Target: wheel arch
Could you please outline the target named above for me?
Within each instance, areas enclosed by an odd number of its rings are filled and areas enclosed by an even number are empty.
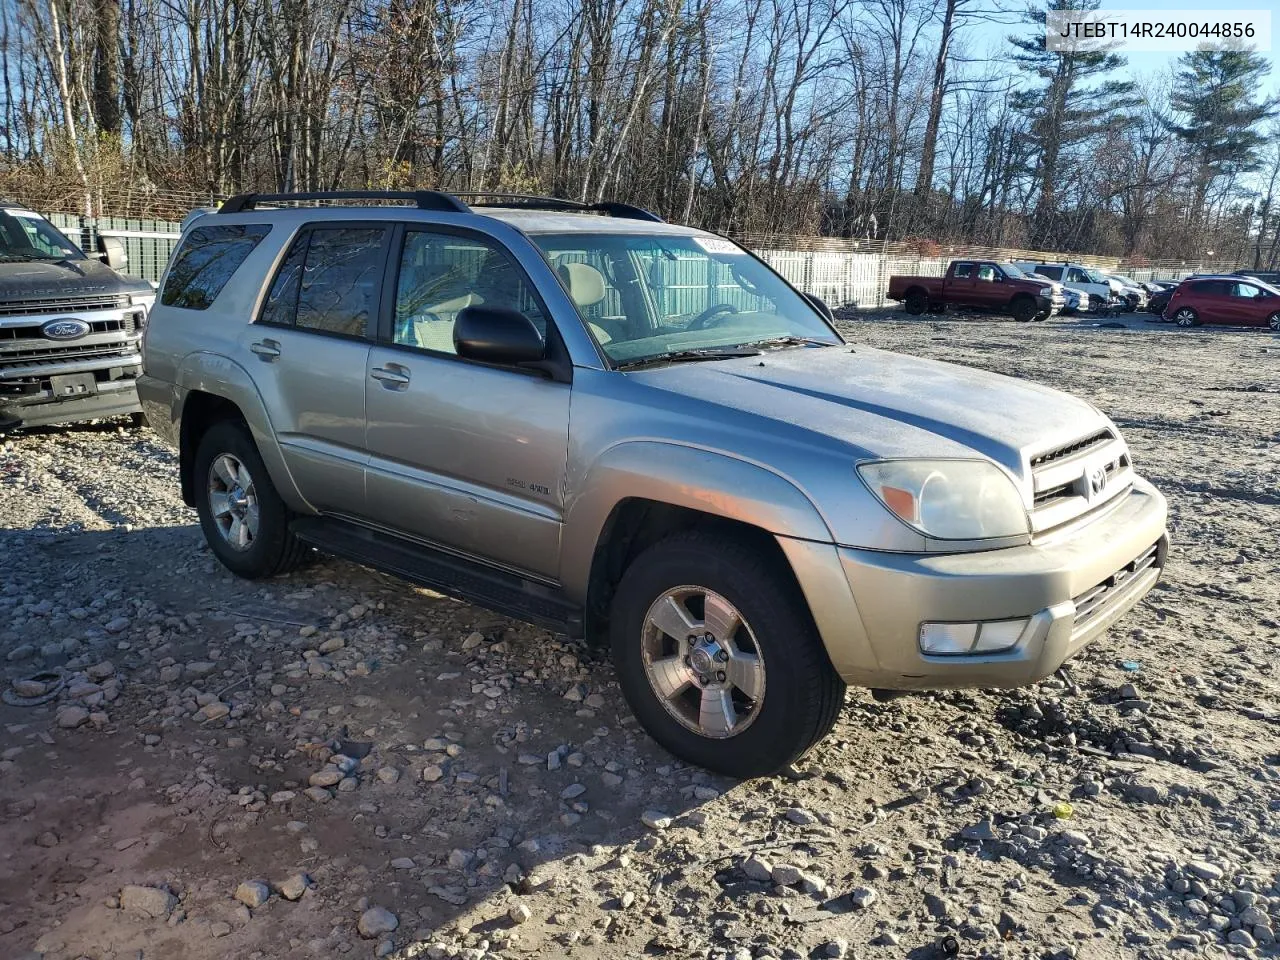
[[[191,469],[200,439],[212,424],[224,419],[238,419],[246,425],[278,493],[289,507],[300,512],[315,512],[301,495],[288,468],[262,398],[248,373],[238,364],[224,357],[212,354],[198,353],[185,358],[178,375],[178,427],[180,476],[183,501],[194,506],[195,489]]]

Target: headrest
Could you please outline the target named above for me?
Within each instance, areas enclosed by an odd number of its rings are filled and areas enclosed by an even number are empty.
[[[591,265],[574,262],[564,262],[557,266],[558,273],[576,304],[581,307],[589,307],[601,301],[605,295],[605,282],[601,273]]]

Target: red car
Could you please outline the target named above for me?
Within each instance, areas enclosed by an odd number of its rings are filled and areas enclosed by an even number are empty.
[[[1190,327],[1205,323],[1247,326],[1269,327],[1273,331],[1280,332],[1280,289],[1253,278],[1234,276],[1188,278],[1177,287],[1163,313],[1164,318],[1184,327]]]

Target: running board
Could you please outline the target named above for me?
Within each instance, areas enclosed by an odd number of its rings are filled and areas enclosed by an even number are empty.
[[[460,600],[475,604],[505,615],[578,638],[583,637],[583,610],[565,598],[560,589],[419,543],[343,520],[329,517],[308,517],[294,520],[289,527],[296,537],[320,550],[385,572]]]

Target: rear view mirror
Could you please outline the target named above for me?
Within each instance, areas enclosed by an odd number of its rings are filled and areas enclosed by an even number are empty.
[[[545,344],[541,335],[528,317],[516,310],[495,306],[474,305],[464,309],[457,314],[453,332],[455,348],[459,357],[490,363],[515,365],[543,360],[545,353]]]
[[[115,270],[122,271],[128,266],[128,257],[124,243],[120,238],[109,236],[99,236],[100,257],[101,261]]]

